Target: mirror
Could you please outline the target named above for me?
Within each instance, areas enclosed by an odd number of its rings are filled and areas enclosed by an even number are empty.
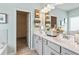
[[[46,33],[48,31],[51,32],[55,25],[58,29],[59,27],[63,27],[64,28],[64,32],[67,32],[67,15],[66,15],[66,12],[60,9],[56,8],[55,9],[50,11],[50,12],[44,14],[45,15],[45,21],[44,22],[45,22],[45,29],[46,29]],[[43,20],[44,20],[44,19]]]

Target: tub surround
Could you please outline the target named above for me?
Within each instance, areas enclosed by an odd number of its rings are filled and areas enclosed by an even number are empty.
[[[47,40],[48,41],[56,44],[64,48],[68,49],[68,50],[73,52],[77,54],[79,54],[79,45],[75,42],[73,37],[69,37],[71,38],[67,40],[68,39],[57,37],[52,37],[48,36],[45,34],[38,32],[40,31],[36,32],[35,30],[34,35],[36,35],[40,37],[44,39],[42,40]]]

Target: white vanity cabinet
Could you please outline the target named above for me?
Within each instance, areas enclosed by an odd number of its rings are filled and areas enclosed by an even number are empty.
[[[38,54],[41,55],[42,55],[42,38],[40,36],[36,35],[34,35],[34,47]]]
[[[77,52],[75,54],[76,46],[75,49],[71,50],[73,49],[68,48],[65,47],[65,45],[62,41],[58,41],[56,40],[55,42],[55,38],[50,38],[52,37],[49,38],[48,36],[48,38],[38,34],[39,35],[35,34],[34,35],[34,47],[38,54],[41,55],[79,55]],[[60,44],[62,42],[64,45],[64,46]],[[77,51],[79,51],[78,49],[79,49],[78,47]],[[71,47],[70,45],[69,48],[70,46],[71,48],[74,46]],[[50,40],[49,41],[49,39],[50,39]],[[58,43],[58,44],[57,45],[57,43]]]
[[[60,54],[60,46],[52,42],[48,41],[48,47],[49,47],[53,50]]]
[[[39,55],[42,55],[42,48],[43,50],[42,45],[42,39],[43,38],[39,37],[38,42],[37,46],[38,45],[37,51]]]
[[[51,47],[54,47],[52,46],[50,47],[49,45],[49,41],[46,40],[45,39],[43,39],[43,55],[59,55],[60,53],[57,52],[54,48],[51,48]],[[55,47],[55,46],[54,46]],[[59,50],[60,50],[60,49]]]
[[[34,38],[34,49],[37,50],[38,46],[38,41],[39,37],[38,36],[34,34],[33,36],[34,36],[33,40]]]

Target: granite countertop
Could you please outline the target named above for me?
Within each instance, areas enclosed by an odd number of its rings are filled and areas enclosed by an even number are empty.
[[[74,52],[78,54],[79,54],[79,45],[75,42],[73,38],[72,38],[68,40],[64,38],[60,39],[60,37],[51,37],[46,35],[39,32],[35,32],[33,33],[47,40],[55,43],[61,46]]]

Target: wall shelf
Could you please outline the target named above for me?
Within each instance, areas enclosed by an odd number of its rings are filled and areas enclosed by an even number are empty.
[[[40,18],[40,10],[39,9],[35,9],[35,18],[34,22],[35,28],[39,28],[40,26],[41,21]]]
[[[49,12],[46,12],[45,15],[45,27],[47,32],[47,28],[48,30],[50,28],[50,24],[51,24]]]

